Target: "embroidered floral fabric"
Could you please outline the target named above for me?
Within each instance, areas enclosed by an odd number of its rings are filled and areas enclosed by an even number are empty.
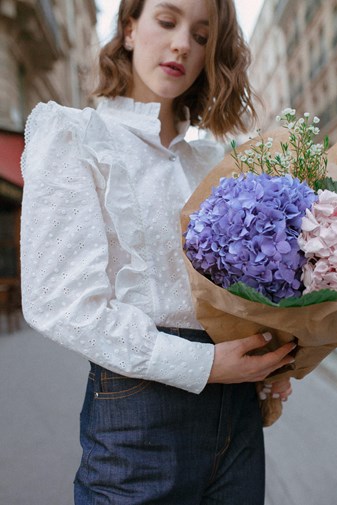
[[[160,143],[159,104],[142,104],[126,98],[104,99],[96,111],[88,108],[83,111],[59,106],[53,102],[37,105],[28,120],[26,130],[26,146],[22,161],[25,182],[22,215],[22,283],[24,315],[29,324],[48,337],[78,352],[104,367],[126,375],[159,381],[197,393],[204,388],[213,359],[213,346],[206,344],[193,343],[157,330],[155,325],[201,328],[195,318],[187,274],[185,270],[181,248],[180,210],[192,192],[205,175],[223,156],[221,149],[213,143],[198,141],[188,143],[183,140],[189,122],[180,125],[180,132],[167,150]]]

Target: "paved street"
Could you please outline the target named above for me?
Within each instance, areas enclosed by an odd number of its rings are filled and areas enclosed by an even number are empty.
[[[21,331],[11,335],[0,334],[0,505],[72,505],[72,480],[80,458],[80,450],[78,442],[78,416],[81,406],[88,368],[87,361],[35,333],[23,323]],[[267,461],[267,496],[266,505],[337,505],[337,440],[336,431],[337,409],[337,382],[321,368],[302,381],[294,383],[294,393],[285,406],[282,418],[273,426],[265,430]],[[334,371],[335,361],[329,358],[330,369]]]
[[[82,358],[41,336],[24,325],[24,330],[18,333],[6,336],[0,335],[0,505],[72,505],[72,480],[81,455],[78,441],[78,416],[81,406],[88,368],[87,362]]]
[[[265,431],[267,466],[267,494],[266,505],[337,505],[337,436],[336,432],[337,422],[337,358],[330,356],[316,371],[309,375],[301,381],[293,381],[294,392],[284,407],[284,412],[279,421]]]

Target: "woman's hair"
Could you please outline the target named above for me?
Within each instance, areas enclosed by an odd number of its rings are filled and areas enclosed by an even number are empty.
[[[233,0],[206,0],[209,11],[210,33],[206,48],[206,58],[205,67],[191,87],[183,94],[174,100],[174,109],[178,119],[183,120],[185,105],[190,109],[191,124],[199,127],[208,129],[217,137],[222,137],[229,132],[242,131],[246,132],[249,128],[251,122],[257,118],[252,99],[254,95],[248,80],[248,70],[251,60],[250,51],[243,37],[242,31],[238,24]],[[126,96],[127,92],[132,81],[132,53],[124,48],[124,32],[130,18],[139,19],[146,0],[121,0],[118,16],[117,32],[110,42],[102,48],[99,58],[99,83],[93,94],[107,97]]]

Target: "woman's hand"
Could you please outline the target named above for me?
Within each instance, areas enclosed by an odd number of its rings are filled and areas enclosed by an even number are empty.
[[[222,383],[227,384],[231,383],[254,382],[263,381],[270,374],[279,368],[294,362],[294,358],[288,354],[297,346],[293,343],[287,343],[276,350],[262,355],[250,355],[251,351],[264,347],[272,338],[270,334],[258,334],[245,338],[227,342],[223,342],[215,345],[215,355],[209,378],[208,383]],[[285,385],[284,381],[279,381],[282,386],[277,387],[277,381],[273,385],[273,394],[280,394],[284,397],[288,396],[289,384]]]
[[[272,383],[268,382],[265,382],[262,389],[259,394],[260,399],[263,400],[267,399],[269,397],[276,399],[280,399],[286,402],[292,391],[291,383],[289,378],[285,378],[276,381]]]

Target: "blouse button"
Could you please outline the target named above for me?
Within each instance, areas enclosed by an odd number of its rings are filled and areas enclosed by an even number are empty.
[[[176,161],[176,155],[172,154],[169,158],[169,160],[173,162]]]

